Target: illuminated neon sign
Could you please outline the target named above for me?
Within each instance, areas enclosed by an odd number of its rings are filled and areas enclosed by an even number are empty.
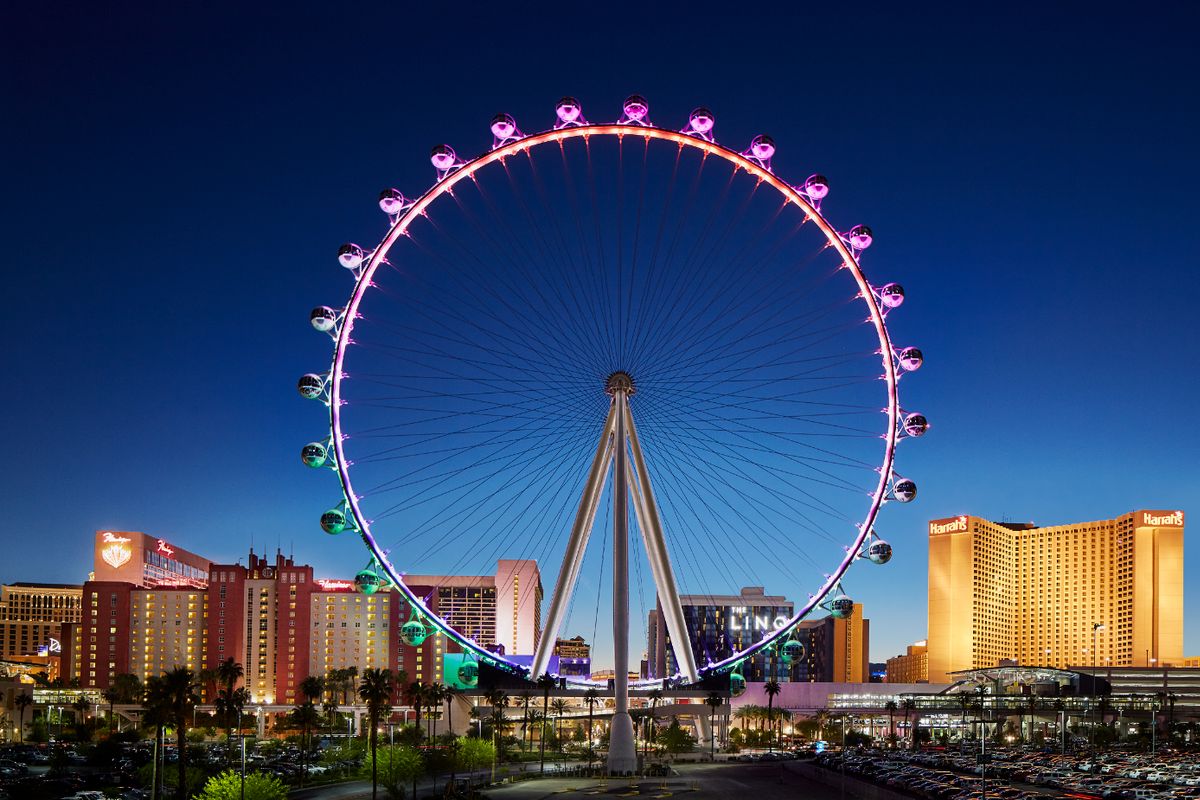
[[[1142,524],[1150,526],[1160,526],[1182,527],[1184,523],[1183,511],[1163,512],[1156,512],[1144,511],[1142,514]]]
[[[324,591],[351,591],[355,589],[355,585],[352,582],[343,580],[318,579],[314,582]]]
[[[772,619],[771,614],[750,614],[745,607],[733,607],[729,609],[730,614],[728,627],[730,631],[751,631],[759,632],[783,629],[787,624],[789,617],[782,615],[776,616]]]
[[[935,535],[956,532],[966,532],[968,528],[967,520],[967,516],[963,515],[956,518],[948,520],[938,520],[929,522],[929,535]]]
[[[169,558],[173,557],[175,550],[168,545],[162,538],[157,540],[157,551],[163,554]]]
[[[116,535],[110,531],[101,532],[101,542],[104,546],[100,549],[100,555],[103,561],[115,569],[119,569],[131,560],[132,552],[129,546],[130,538]]]

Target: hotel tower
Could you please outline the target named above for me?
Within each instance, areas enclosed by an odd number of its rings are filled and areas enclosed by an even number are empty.
[[[1181,665],[1183,658],[1183,511],[1140,510],[1112,519],[1045,527],[1024,523],[999,523],[968,515],[929,522],[928,667],[930,682],[945,682],[954,671],[991,667],[1002,661],[1053,667],[1156,666]]]

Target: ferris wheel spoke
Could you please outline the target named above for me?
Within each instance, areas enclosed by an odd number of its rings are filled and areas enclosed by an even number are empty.
[[[669,327],[685,290],[689,285],[697,287],[702,285],[702,281],[694,279],[688,270],[680,268],[672,271],[673,276],[669,289],[663,297],[663,301],[669,300],[662,312],[656,314],[655,328]],[[736,173],[732,173],[722,189],[716,202],[695,237],[691,246],[682,260],[683,265],[691,264],[699,248],[705,244],[709,235],[714,229],[714,223],[718,214],[723,213],[735,181]],[[723,233],[718,236],[717,243],[724,240],[731,228],[741,219],[740,208],[739,213],[727,220]],[[674,258],[676,245],[682,228],[682,223],[677,229],[666,258],[666,264],[670,265]],[[656,309],[661,301],[656,297],[650,301]],[[659,291],[666,290],[665,280]],[[658,334],[664,338],[667,334]]]
[[[679,275],[672,281],[669,267],[674,261],[674,255],[683,235],[685,222],[692,217],[692,212],[700,195],[699,189],[708,160],[705,155],[700,160],[688,188],[683,206],[675,216],[675,224],[668,242],[666,252],[659,259],[660,251],[657,241],[652,256],[652,266],[661,264],[656,281],[648,280],[645,301],[639,306],[651,309],[661,308],[663,294],[669,282],[674,286],[678,285]],[[634,343],[633,349],[636,353],[640,347],[642,334],[649,335],[650,321],[648,317],[639,328],[639,335]],[[725,187],[718,195],[719,203],[723,206],[734,181],[735,174],[731,173]],[[670,205],[664,204],[663,214],[667,213]],[[674,175],[678,168],[678,155],[676,163]]]
[[[662,419],[653,417],[654,429],[691,431],[700,437],[708,436],[715,432],[725,433],[730,437],[721,440],[722,446],[741,446],[754,445],[766,448],[773,454],[820,471],[814,464],[824,464],[863,471],[874,471],[875,467],[868,461],[815,445],[808,441],[809,437],[797,438],[751,426],[742,426],[735,431],[721,424],[721,420],[710,416],[700,423],[681,421],[677,418]],[[791,450],[784,451],[765,445],[769,439],[790,447],[798,446],[823,456],[806,456]]]
[[[694,380],[709,376],[719,368],[712,366],[715,361],[726,367],[736,364],[734,375],[749,373],[767,366],[786,364],[789,357],[796,358],[821,345],[835,335],[848,333],[858,327],[858,322],[840,322],[835,325],[816,329],[809,327],[834,311],[831,305],[818,317],[811,317],[803,323],[798,320],[792,320],[791,336],[771,339],[769,335],[788,326],[789,320],[778,320],[769,325],[764,321],[758,328],[743,333],[719,346],[713,345],[713,349],[696,352],[700,341],[687,346],[683,352],[675,353],[668,361],[671,366],[658,370],[650,370],[648,374],[668,377],[688,375]],[[758,355],[773,350],[781,351],[773,359],[765,362],[748,361],[750,355]],[[796,344],[794,349],[784,350],[785,345]]]
[[[667,436],[681,453],[685,451],[691,454],[688,464],[695,470],[703,471],[710,478],[734,489],[729,482],[730,474],[744,479],[780,500],[782,496],[778,489],[747,476],[741,468],[747,462],[735,463],[727,452],[716,450],[693,439],[689,440],[678,436]],[[809,490],[791,483],[790,487],[809,499],[798,504],[812,511],[839,520],[844,520],[844,512],[818,499]],[[812,525],[811,532],[823,537],[829,537],[821,525],[796,508],[796,512]],[[756,513],[762,513],[762,507],[754,503],[753,507]],[[859,488],[840,486],[836,488],[849,488],[861,492]]]
[[[491,520],[488,525],[480,527],[478,535],[470,545],[462,549],[463,556],[451,568],[450,574],[463,567],[469,555],[478,552],[484,545],[485,535],[491,534],[490,542],[493,547],[491,554],[495,555],[499,548],[510,544],[511,540],[500,535],[505,529],[495,530],[505,516],[499,511],[511,509],[524,494],[524,490],[511,496],[506,504],[487,513]],[[547,482],[564,487],[570,483],[568,473],[572,463],[565,459],[553,465],[548,464],[530,474],[527,488],[534,483],[541,485]],[[522,510],[511,518],[507,530],[515,531],[523,518],[528,520],[531,510],[541,501],[543,518],[546,509],[554,505],[557,495],[536,491]],[[531,528],[535,530],[540,530],[543,544],[553,541],[555,531],[552,526]],[[422,559],[433,553],[437,544],[433,544],[417,558]],[[454,535],[460,528],[450,530],[449,535]],[[560,490],[560,494],[569,498],[569,493]],[[483,563],[490,563],[494,558],[488,557]]]
[[[717,449],[710,445],[702,438],[681,433],[669,437],[677,447],[685,448],[695,456],[694,466],[703,465],[719,472],[726,477],[732,474],[754,484],[765,491],[772,492],[789,504],[798,502],[782,494],[779,490],[785,488],[809,499],[799,504],[809,509],[841,519],[845,518],[844,510],[835,507],[817,497],[811,489],[814,484],[824,485],[860,496],[866,494],[865,486],[857,485],[805,462],[805,468],[826,476],[822,478],[806,473],[799,473],[777,465],[768,470],[763,468],[762,463],[736,451],[745,449],[753,452],[762,448],[740,448],[724,447]],[[745,469],[755,469],[762,477],[756,478],[746,473]],[[763,481],[771,480],[783,486],[768,485]],[[799,508],[792,508],[799,513]]]
[[[538,231],[541,244],[541,258],[537,257],[518,239],[510,233],[507,226],[499,226],[506,237],[506,243],[492,242],[489,252],[502,252],[510,265],[536,295],[540,304],[547,307],[552,306],[541,287],[546,286],[556,299],[558,306],[564,313],[560,315],[566,329],[574,333],[576,346],[584,346],[592,363],[602,363],[602,355],[594,337],[581,326],[583,320],[588,320],[568,278],[567,282],[572,302],[569,306],[558,284],[543,268],[543,263],[552,263],[550,255],[554,248],[546,244],[544,236],[540,235],[540,226],[522,199],[519,204],[528,226]],[[475,180],[475,187],[493,217],[500,217],[499,208],[482,183]],[[557,219],[553,214],[548,214],[541,218],[548,218],[557,228]],[[475,227],[482,232],[482,225],[475,220]],[[566,252],[565,241],[558,252]],[[570,271],[563,271],[562,277],[570,276]],[[521,254],[519,258],[510,258],[513,253]],[[536,275],[530,270],[536,270]]]
[[[529,347],[528,343],[480,325],[476,319],[456,315],[452,320],[429,319],[439,330],[431,330],[413,325],[411,317],[403,324],[380,321],[379,326],[404,338],[405,346],[380,343],[376,345],[400,354],[411,354],[451,359],[475,366],[514,371],[531,366],[540,366],[560,372],[567,372],[571,365],[580,363],[578,354],[550,352],[539,355]],[[481,336],[479,340],[467,338],[462,332],[474,329]],[[460,348],[459,352],[450,351],[450,347],[456,345]],[[492,361],[482,360],[481,356],[492,357]],[[473,359],[466,353],[476,354]]]
[[[721,553],[723,558],[717,560],[728,567],[730,559],[739,563],[744,569],[743,577],[754,576],[754,571],[735,539],[734,534],[747,534],[744,516],[737,514],[732,520],[725,516],[732,506],[719,491],[709,483],[710,476],[704,474],[705,482],[701,483],[696,469],[686,460],[681,460],[682,453],[667,453],[666,460],[672,465],[671,469],[655,471],[651,466],[653,473],[667,475],[674,491],[664,488],[662,495],[666,504],[678,497],[686,513],[668,516],[676,524],[666,524],[669,535],[677,528],[702,532],[707,538],[707,543],[687,543],[681,548],[676,543],[672,547],[687,552],[708,553]],[[709,501],[709,497],[723,501],[719,506]],[[693,524],[683,525],[683,520],[691,518]],[[698,570],[693,574],[704,575],[703,571]],[[715,528],[710,522],[717,521]],[[755,528],[754,534],[762,532]],[[703,513],[697,508],[697,504],[702,508]],[[729,575],[731,584],[734,576]]]
[[[453,280],[454,284],[445,291],[437,307],[442,313],[448,313],[461,298],[471,298],[473,310],[482,317],[489,319],[510,331],[508,335],[493,334],[507,343],[521,347],[522,343],[527,342],[529,332],[534,331],[544,343],[554,348],[546,356],[556,353],[567,363],[577,363],[579,356],[573,349],[579,345],[564,341],[562,332],[537,315],[525,311],[529,306],[528,299],[516,302],[492,287],[492,282],[478,272],[471,275],[458,276],[468,264],[477,264],[484,273],[489,267],[478,255],[467,251],[461,240],[451,237],[449,244],[465,256],[461,261],[452,262],[436,248],[427,247],[417,236],[410,236],[415,247],[443,266],[442,276]],[[494,279],[502,284],[502,288],[521,296],[523,291],[502,277]],[[490,299],[486,300],[479,297],[474,285],[483,285]],[[446,236],[435,223],[430,220],[431,228]],[[506,313],[498,314],[490,308],[494,304]],[[388,262],[392,269],[402,275],[409,275]],[[459,316],[459,323],[478,324]],[[424,284],[431,292],[433,288],[425,280]],[[514,269],[521,271],[520,265],[514,265]]]
[[[488,440],[472,440],[468,443],[473,451],[481,451],[497,445],[500,449],[484,458],[433,476],[434,479],[442,479],[458,475],[507,458],[513,445],[535,443],[521,453],[536,450],[536,444],[544,439],[562,440],[564,436],[581,435],[583,428],[575,426],[565,427],[542,421],[538,424],[529,426],[519,431],[520,435],[505,440],[499,437],[508,434],[507,430]],[[441,455],[437,460],[422,462],[405,473],[380,484],[373,490],[373,495],[413,486],[417,476],[451,461],[459,452],[449,452],[443,455],[435,451],[432,455]],[[431,479],[427,476],[421,480]]]
[[[572,312],[567,315],[573,325],[584,324],[588,327],[579,334],[592,345],[592,354],[597,364],[612,363],[613,354],[603,344],[606,340],[600,324],[600,315],[591,312],[595,307],[595,294],[589,296],[586,283],[581,277],[578,283],[575,279],[575,270],[560,270],[561,282],[566,285],[572,301]],[[548,199],[545,183],[531,154],[527,152],[526,157],[535,188],[535,194],[539,201],[541,218],[550,220],[555,236],[557,253],[570,254],[573,248],[563,230],[563,225]],[[581,236],[576,236],[575,247],[579,249],[583,258],[578,263],[586,264],[583,274],[592,275],[587,250],[583,245]],[[553,286],[558,284],[547,270],[540,270],[542,278]],[[574,225],[578,234],[581,226],[577,210],[572,199],[572,210],[575,215]],[[509,173],[510,186],[513,178]]]
[[[560,465],[553,458],[567,450],[576,451],[585,438],[581,435],[559,445],[557,449],[534,448],[507,461],[500,470],[494,470],[474,481],[469,481],[458,490],[448,489],[438,493],[435,498],[424,498],[422,503],[450,495],[456,495],[457,499],[451,499],[446,507],[436,510],[419,523],[413,525],[408,535],[400,544],[407,544],[436,529],[444,536],[453,535],[474,517],[486,513],[490,503],[500,493],[521,481],[523,477],[531,481]],[[493,479],[504,471],[509,471],[512,475],[499,486],[488,491],[479,498],[465,495],[465,490],[478,487]],[[542,465],[531,471],[524,468],[532,464]],[[396,512],[391,511],[382,515],[381,518]],[[431,546],[438,547],[436,540]]]
[[[707,294],[710,298],[710,305],[718,296],[712,291],[711,270],[725,260],[718,256],[735,227],[743,221],[756,190],[756,186],[726,221],[724,228],[710,245],[704,238],[713,220],[708,220],[704,229],[682,261],[688,265],[695,263],[700,246],[705,245],[706,256],[700,261],[697,271],[687,270],[690,279],[686,281],[680,280],[678,284],[679,290],[662,316],[662,330],[658,338],[666,349],[678,342],[682,332],[691,329],[700,321],[692,312],[700,298]],[[750,242],[754,242],[761,233],[751,235]],[[729,261],[737,261],[736,253]]]

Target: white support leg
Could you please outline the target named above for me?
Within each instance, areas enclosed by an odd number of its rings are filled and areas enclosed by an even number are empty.
[[[637,768],[637,757],[632,719],[629,713],[628,676],[629,614],[628,549],[628,483],[626,479],[628,457],[626,440],[627,394],[625,390],[619,389],[613,392],[613,405],[616,412],[614,445],[613,540],[613,632],[615,687],[615,708],[610,727],[610,742],[608,758],[608,770],[610,774],[623,775],[633,773]]]
[[[617,403],[613,401],[588,475],[556,583],[547,618],[532,662],[530,677],[535,680],[547,671],[560,628],[579,573],[605,483],[613,451],[613,430],[617,418],[616,413]]]
[[[657,507],[647,468],[643,458],[632,415],[626,402],[623,406],[624,414],[624,426],[627,430],[634,462],[629,471],[636,471],[637,481],[633,480],[632,473],[628,477],[629,483],[638,487],[635,497],[638,513],[638,520],[666,623],[676,661],[682,674],[692,683],[698,682],[698,670],[691,647]]]

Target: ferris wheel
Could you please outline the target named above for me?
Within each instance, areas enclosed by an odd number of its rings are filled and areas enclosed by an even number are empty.
[[[354,280],[346,302],[312,310],[310,324],[334,340],[332,366],[299,379],[299,393],[329,406],[329,434],[303,447],[304,464],[337,472],[343,495],[319,519],[326,534],[360,536],[371,560],[355,579],[362,592],[393,585],[412,610],[400,637],[413,645],[437,630],[481,663],[528,678],[542,675],[563,625],[596,627],[605,607],[600,586],[612,583],[613,639],[619,695],[624,687],[631,607],[660,608],[671,642],[689,642],[680,596],[724,594],[739,584],[782,586],[808,596],[771,625],[700,653],[676,646],[677,673],[657,680],[672,686],[728,674],[736,692],[739,664],[765,649],[790,657],[797,624],[820,608],[839,618],[853,612],[845,574],[856,562],[887,563],[893,549],[875,530],[881,505],[914,500],[917,485],[894,469],[896,444],[927,432],[925,416],[902,408],[897,391],[901,377],[923,365],[919,348],[893,345],[886,322],[906,297],[900,284],[869,282],[860,262],[873,240],[868,226],[835,226],[823,213],[830,183],[818,173],[795,185],[775,173],[776,145],[769,135],[754,135],[744,149],[718,143],[713,112],[698,107],[680,129],[654,125],[645,98],[632,96],[615,123],[589,123],[577,99],[560,99],[551,129],[525,134],[508,113],[491,120],[491,147],[469,158],[445,144],[432,148],[433,184],[416,197],[388,188],[378,198],[389,227],[377,246],[341,245],[337,259]],[[501,653],[440,615],[407,576],[477,574],[500,557],[559,565],[532,660]]]

